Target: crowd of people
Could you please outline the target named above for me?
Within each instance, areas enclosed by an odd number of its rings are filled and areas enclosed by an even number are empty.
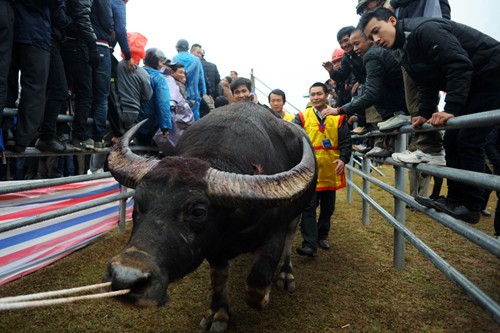
[[[177,54],[170,58],[158,47],[145,48],[147,40],[143,35],[126,33],[126,0],[55,0],[42,2],[33,0],[0,0],[0,109],[17,108],[17,117],[0,116],[3,143],[15,153],[22,154],[30,145],[44,152],[65,153],[92,150],[91,156],[50,156],[38,158],[10,158],[14,179],[58,177],[64,175],[102,172],[106,166],[106,155],[102,151],[115,142],[125,131],[138,122],[145,121],[135,139],[135,144],[158,147],[161,154],[168,154],[186,128],[218,107],[243,101],[253,101],[278,117],[303,127],[311,139],[317,158],[319,175],[315,197],[301,217],[303,244],[297,251],[300,255],[317,256],[317,247],[329,249],[328,234],[335,207],[335,192],[346,186],[343,167],[349,160],[353,149],[375,158],[390,158],[403,163],[426,163],[477,172],[500,174],[498,127],[464,128],[415,133],[406,152],[394,152],[394,135],[370,138],[365,135],[375,129],[390,132],[407,123],[418,129],[425,122],[440,127],[453,117],[497,109],[500,105],[500,43],[486,34],[452,20],[448,0],[359,0],[356,10],[361,20],[339,30],[336,37],[339,45],[333,52],[330,60],[323,63],[328,81],[313,83],[309,89],[310,102],[304,110],[295,115],[285,111],[286,95],[282,89],[271,90],[266,105],[258,101],[250,80],[233,71],[221,78],[216,65],[206,60],[204,47],[179,38],[175,46]],[[429,197],[429,177],[413,172],[412,193],[421,204],[473,224],[489,212],[485,208],[490,193],[478,187],[448,180],[448,196],[439,196],[439,188]],[[70,124],[56,121],[59,114],[72,114],[73,120]],[[495,234],[500,235],[500,212],[498,206],[495,213]],[[123,59],[119,62],[114,55],[114,48],[118,43]],[[444,110],[438,109],[441,92],[445,92]],[[2,167],[1,179],[7,179],[6,166]]]

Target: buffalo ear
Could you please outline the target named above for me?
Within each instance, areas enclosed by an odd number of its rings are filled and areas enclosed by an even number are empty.
[[[127,187],[135,189],[143,177],[151,170],[157,166],[159,160],[152,158],[146,158],[132,152],[129,146],[131,140],[139,129],[148,119],[145,119],[128,130],[113,147],[108,159],[108,165],[111,173],[116,180],[121,184]]]

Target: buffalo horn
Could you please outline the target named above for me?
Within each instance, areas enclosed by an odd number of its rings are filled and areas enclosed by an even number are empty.
[[[205,177],[208,187],[208,195],[213,203],[223,206],[255,208],[258,207],[274,207],[284,205],[293,201],[307,190],[314,178],[315,172],[315,161],[314,154],[307,140],[303,137],[303,152],[302,159],[298,165],[287,171],[272,175],[250,175],[231,173],[218,170],[213,168],[209,168]]]
[[[111,173],[118,182],[123,185],[130,188],[135,188],[142,178],[158,164],[159,160],[152,158],[146,158],[132,152],[129,147],[129,143],[131,139],[139,129],[148,119],[145,119],[128,130],[114,146],[108,158],[108,165]]]

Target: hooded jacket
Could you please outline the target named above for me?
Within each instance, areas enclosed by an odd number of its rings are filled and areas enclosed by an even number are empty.
[[[151,98],[147,101],[141,103],[141,110],[137,118],[136,123],[138,123],[146,118],[150,119],[143,125],[139,131],[141,133],[146,135],[154,133],[159,128],[163,131],[167,131],[172,129],[172,125],[170,107],[170,95],[169,88],[165,79],[160,71],[149,67],[143,67],[148,73],[150,77],[150,82],[153,93]]]

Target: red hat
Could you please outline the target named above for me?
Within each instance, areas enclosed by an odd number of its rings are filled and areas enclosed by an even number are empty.
[[[339,48],[340,49],[335,49],[332,54],[331,61],[333,62],[342,59],[344,52],[344,50]]]

